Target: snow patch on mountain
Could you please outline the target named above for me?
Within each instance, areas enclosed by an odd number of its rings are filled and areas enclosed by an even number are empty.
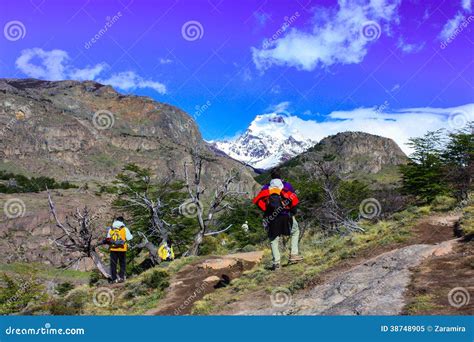
[[[309,122],[294,116],[274,113],[259,115],[253,120],[245,132],[236,138],[231,140],[215,141],[210,142],[215,147],[235,159],[246,163],[255,168],[262,169],[269,169],[305,151],[316,143],[310,136],[315,134],[308,125]]]

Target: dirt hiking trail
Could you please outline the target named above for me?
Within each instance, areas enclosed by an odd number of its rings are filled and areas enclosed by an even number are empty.
[[[271,295],[265,291],[265,285],[261,289],[245,295],[238,301],[217,309],[214,314],[237,315],[395,315],[403,313],[407,302],[406,293],[412,280],[413,270],[424,261],[449,255],[462,243],[454,235],[454,227],[460,216],[445,214],[447,215],[433,215],[419,220],[412,228],[412,237],[406,242],[383,246],[361,252],[356,258],[342,261],[337,265],[317,276],[309,287],[292,294],[284,287],[288,280],[282,276],[282,289],[275,288]],[[210,258],[189,264],[179,271],[172,279],[166,295],[157,308],[146,312],[151,315],[183,315],[190,314],[194,302],[201,299],[207,294],[241,276],[243,272],[250,269],[262,260],[263,252],[250,252]]]
[[[246,296],[237,303],[232,303],[229,307],[219,311],[218,314],[248,315],[395,315],[403,313],[406,303],[405,293],[410,284],[413,268],[418,267],[425,259],[438,258],[451,254],[461,243],[454,235],[454,227],[460,216],[447,215],[433,215],[419,220],[412,229],[413,235],[409,240],[403,243],[380,247],[364,252],[353,260],[345,261],[318,276],[312,286],[292,294],[283,287],[274,289],[271,295],[263,290],[250,296]]]
[[[185,315],[190,313],[194,302],[201,299],[207,294],[214,291],[214,289],[228,285],[232,280],[241,276],[243,272],[250,269],[261,260],[264,252],[258,251],[257,252],[239,253],[222,256],[215,256],[206,258],[205,260],[197,261],[183,267],[172,279],[170,287],[167,289],[165,298],[159,303],[158,307],[147,312],[148,315]]]

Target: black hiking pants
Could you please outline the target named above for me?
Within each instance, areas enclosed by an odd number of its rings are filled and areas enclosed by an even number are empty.
[[[111,251],[110,254],[110,259],[111,277],[114,282],[117,278],[117,263],[121,264],[120,265],[119,278],[123,280],[125,279],[126,257],[126,252],[124,251]]]

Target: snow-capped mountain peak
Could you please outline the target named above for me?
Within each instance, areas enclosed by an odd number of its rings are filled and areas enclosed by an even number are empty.
[[[295,116],[281,114],[279,113],[257,115],[245,132],[236,138],[231,140],[216,141],[212,142],[215,147],[235,159],[247,163],[255,168],[262,169],[268,169],[303,152],[315,144],[315,141],[311,140],[308,135],[303,133],[305,121]]]

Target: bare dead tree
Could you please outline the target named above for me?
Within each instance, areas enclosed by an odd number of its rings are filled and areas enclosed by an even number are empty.
[[[230,229],[233,225],[231,224],[224,228],[223,227],[217,228],[219,226],[216,219],[216,214],[228,210],[232,210],[230,204],[226,202],[226,199],[235,195],[244,194],[246,193],[238,190],[232,189],[232,184],[235,184],[240,178],[240,172],[232,172],[225,178],[223,182],[217,184],[217,185],[210,203],[209,207],[205,210],[203,206],[203,194],[207,189],[201,185],[201,180],[203,165],[204,161],[211,161],[211,159],[200,153],[199,148],[195,148],[192,152],[192,161],[193,179],[191,180],[189,174],[189,167],[188,163],[184,162],[184,171],[185,185],[190,199],[181,205],[184,206],[192,206],[193,215],[197,218],[199,229],[194,238],[192,245],[185,254],[187,256],[193,256],[198,255],[199,248],[205,236],[217,235]]]
[[[357,221],[350,217],[351,210],[343,207],[340,202],[338,194],[340,180],[337,176],[335,167],[330,158],[315,161],[316,170],[322,181],[323,199],[322,206],[318,209],[319,213],[319,220],[323,229],[340,233],[346,231],[363,231],[365,230],[358,225]]]
[[[147,249],[149,253],[149,257],[152,264],[155,265],[159,264],[161,260],[158,256],[158,250],[156,246],[151,242],[148,239],[146,235],[141,232],[137,232],[142,238],[142,242],[134,246],[134,248],[143,249],[143,248]]]
[[[72,216],[74,222],[71,222],[70,217],[66,217],[65,223],[60,222],[53,202],[49,190],[48,191],[48,200],[50,211],[56,224],[56,226],[62,232],[61,236],[51,241],[58,249],[69,254],[79,252],[79,256],[72,260],[66,267],[69,267],[75,263],[85,258],[91,258],[97,268],[106,278],[110,278],[110,269],[103,262],[96,249],[100,244],[100,236],[94,234],[95,232],[93,228],[89,209],[86,206],[81,212],[78,208]]]
[[[139,234],[142,238],[142,242],[135,246],[134,248],[144,248],[148,250],[151,262],[155,265],[160,263],[160,259],[157,254],[158,249],[147,237],[156,237],[162,242],[166,242],[173,227],[173,225],[165,221],[164,217],[164,210],[167,205],[163,199],[163,197],[175,175],[171,174],[160,181],[159,188],[163,190],[163,191],[154,195],[152,199],[146,190],[140,192],[135,190],[129,185],[125,183],[121,183],[120,186],[125,190],[122,194],[121,199],[129,204],[125,206],[138,206],[144,208],[149,214],[149,224],[146,234],[139,232]],[[147,190],[151,183],[150,176],[144,176],[142,180],[147,186]]]

